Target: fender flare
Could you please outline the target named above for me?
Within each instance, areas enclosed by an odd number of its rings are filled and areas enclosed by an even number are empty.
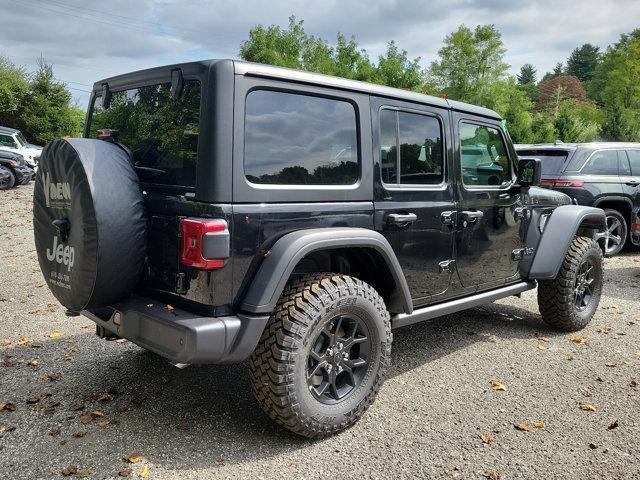
[[[601,203],[606,202],[621,202],[627,205],[631,211],[633,208],[633,202],[627,197],[616,195],[606,195],[596,199],[593,206],[595,207],[602,208],[597,206],[601,204]]]
[[[402,307],[403,313],[412,313],[413,309],[409,288],[399,263],[388,241],[378,232],[364,228],[344,227],[327,228],[300,230],[286,234],[277,241],[270,250],[270,254],[263,260],[246,293],[241,305],[241,310],[253,313],[272,313],[279,298],[290,276],[298,262],[311,252],[341,248],[371,248],[381,255],[390,271],[396,285],[391,298]]]
[[[566,253],[569,248],[573,238],[580,228],[591,228],[597,230],[604,230],[606,226],[604,211],[599,208],[574,205],[564,205],[556,208],[550,216],[546,223],[535,253],[528,276],[531,279],[544,280],[556,278]]]

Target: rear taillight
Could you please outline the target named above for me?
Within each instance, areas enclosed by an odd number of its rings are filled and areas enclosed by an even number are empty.
[[[180,255],[180,260],[182,264],[195,268],[209,270],[223,267],[229,256],[229,234],[227,222],[221,219],[186,218],[181,220],[182,247]]]
[[[562,187],[581,187],[584,185],[584,181],[562,180],[543,179],[539,182],[541,186]]]
[[[634,235],[640,235],[640,223],[633,223],[631,227],[631,230]]]

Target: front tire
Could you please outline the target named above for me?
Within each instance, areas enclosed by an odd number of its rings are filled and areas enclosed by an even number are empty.
[[[8,190],[14,187],[15,185],[15,177],[14,173],[10,170],[6,168],[6,173],[9,174],[5,176],[4,175],[2,180],[0,180],[0,190]]]
[[[538,288],[538,304],[543,321],[552,327],[568,331],[575,331],[583,329],[591,320],[598,306],[602,292],[603,280],[603,257],[601,248],[595,241],[587,237],[575,237],[566,254],[558,275],[552,280],[540,280]]]
[[[373,402],[383,382],[384,374],[390,360],[391,340],[390,317],[383,300],[373,287],[358,279],[338,274],[324,273],[304,276],[292,282],[285,288],[250,360],[250,368],[254,393],[265,413],[276,422],[296,434],[311,438],[321,438],[341,431],[355,424]]]

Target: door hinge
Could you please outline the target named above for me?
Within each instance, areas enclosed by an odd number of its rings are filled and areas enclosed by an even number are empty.
[[[527,218],[529,210],[525,207],[515,207],[513,211],[514,219],[517,220],[523,219]]]
[[[451,273],[453,272],[455,265],[455,260],[446,260],[438,263],[440,273],[445,273],[443,272]]]
[[[511,256],[513,261],[517,261],[522,260],[523,257],[532,255],[534,251],[535,250],[531,247],[527,247],[523,248],[515,249],[512,252]]]

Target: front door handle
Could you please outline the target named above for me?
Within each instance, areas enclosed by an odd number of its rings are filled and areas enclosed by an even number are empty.
[[[629,186],[638,186],[640,183],[640,182],[631,180],[630,181],[626,181],[625,184]]]
[[[387,215],[387,224],[402,225],[412,223],[417,220],[417,215],[413,213],[401,214],[396,213],[392,213]]]
[[[482,211],[472,210],[474,211],[462,211],[461,214],[462,220],[467,222],[469,223],[473,223],[480,219],[482,219],[484,215]]]

